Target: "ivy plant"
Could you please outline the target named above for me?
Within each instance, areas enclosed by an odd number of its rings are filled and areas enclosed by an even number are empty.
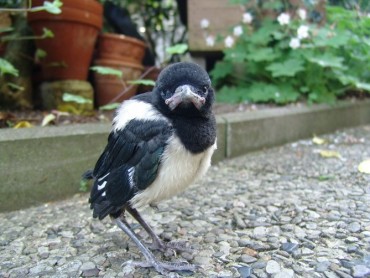
[[[22,4],[17,1],[10,1],[14,3],[6,5],[5,3],[1,9],[0,7],[0,12],[10,12],[14,13],[33,12],[46,11],[53,14],[61,14],[61,8],[63,4],[61,0],[53,0],[52,2],[46,1],[40,6],[31,7],[31,1],[27,1],[27,7],[23,8],[18,6]],[[5,42],[12,40],[22,40],[39,39],[52,38],[54,35],[52,31],[46,28],[43,28],[43,33],[39,36],[25,36],[21,37],[17,34],[4,35],[0,40],[0,43]],[[14,76],[18,76],[18,70],[8,61],[6,59],[0,58],[0,76],[5,74],[9,74]],[[14,29],[10,27],[5,30],[0,30],[1,33],[5,31],[10,32]]]

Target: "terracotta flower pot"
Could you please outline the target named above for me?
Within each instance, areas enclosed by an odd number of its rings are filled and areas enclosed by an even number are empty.
[[[5,30],[11,27],[12,23],[10,15],[10,12],[8,12],[0,11],[0,30]],[[1,41],[1,37],[7,35],[7,32],[0,32],[0,57],[1,57],[5,54],[6,48],[6,42]]]
[[[44,80],[63,80],[68,79],[83,80],[87,79],[89,67],[98,33],[102,27],[103,15],[103,9],[101,4],[95,0],[63,0],[62,13],[55,15],[44,11],[38,12],[28,13],[28,20],[35,34],[40,36],[43,32],[43,28],[48,28],[53,32],[54,37],[40,40],[36,40],[37,47],[47,52],[47,56],[41,60],[41,64]],[[43,4],[44,0],[32,0],[32,6],[39,6]]]
[[[142,41],[135,38],[123,35],[110,33],[104,33],[99,35],[98,42],[98,58],[117,60],[130,62],[133,63],[141,64],[145,53],[146,44]]]
[[[101,66],[108,67],[120,70],[124,74],[122,80],[116,76],[96,73],[94,73],[95,87],[95,95],[96,103],[98,107],[112,102],[120,102],[131,97],[136,94],[137,86],[131,86],[133,87],[118,98],[116,97],[131,85],[126,82],[128,81],[138,79],[142,73],[143,69],[143,66],[133,63],[128,62],[105,59],[99,59],[95,61],[95,66]]]
[[[142,79],[146,79],[156,81],[162,69],[162,68],[157,67],[153,66],[148,66],[144,68],[144,73],[148,73],[145,75],[143,73]],[[139,85],[137,92],[138,94],[152,91],[153,87],[154,86],[146,85]]]

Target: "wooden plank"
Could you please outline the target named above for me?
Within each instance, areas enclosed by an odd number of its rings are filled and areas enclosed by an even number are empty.
[[[242,24],[242,19],[244,11],[256,5],[255,1],[251,1],[246,8],[241,5],[230,4],[230,0],[188,0],[188,41],[190,51],[197,52],[203,52],[222,51],[224,48],[224,41],[217,42],[214,46],[207,46],[206,41],[206,36],[213,36],[215,39],[218,35],[227,36],[228,34],[232,35],[232,29],[235,25]],[[289,0],[294,10],[300,7],[311,10],[315,10],[322,15],[320,22],[325,22],[325,0],[316,1],[314,6],[305,5],[304,0]],[[268,16],[274,18],[278,16],[277,11],[270,10],[268,11],[264,10],[263,16]],[[202,29],[200,23],[203,19],[207,19],[209,22],[209,26],[206,30]]]
[[[212,47],[206,45],[206,38],[207,34],[215,37],[220,34],[224,36],[230,33],[230,28],[237,24],[242,22],[243,9],[239,6],[230,4],[230,0],[188,0],[188,25],[189,47],[190,51],[221,51],[224,47],[224,43],[222,42],[217,43]],[[207,19],[210,24],[208,29],[206,30],[201,29],[200,23],[202,19]]]

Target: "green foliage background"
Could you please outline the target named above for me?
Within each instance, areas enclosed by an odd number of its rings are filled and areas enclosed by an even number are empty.
[[[225,49],[223,60],[217,63],[211,74],[214,83],[218,89],[217,100],[221,102],[274,102],[278,104],[283,104],[300,100],[306,100],[311,103],[318,102],[332,103],[348,92],[370,92],[370,18],[366,11],[368,5],[367,1],[361,1],[362,7],[355,1],[342,1],[341,5],[327,4],[326,9],[326,20],[321,22],[315,18],[316,14],[307,9],[309,17],[305,20],[300,19],[297,14],[297,10],[286,6],[286,1],[264,1],[259,11],[273,8],[277,14],[284,12],[289,13],[292,21],[287,25],[280,25],[276,19],[271,17],[257,18],[255,9],[250,11],[254,17],[253,25],[241,24],[244,33],[237,38],[233,47]],[[309,26],[309,37],[300,40],[300,47],[293,49],[289,44],[290,40],[297,35],[297,29],[303,25]],[[247,2],[238,0],[233,2]]]

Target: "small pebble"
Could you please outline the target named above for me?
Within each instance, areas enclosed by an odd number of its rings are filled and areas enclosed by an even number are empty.
[[[258,261],[254,263],[250,266],[254,269],[262,269],[266,267],[267,263],[266,261]]]
[[[294,271],[292,269],[288,269],[284,268],[279,272],[277,273],[272,277],[277,278],[293,278],[294,276]]]
[[[350,236],[349,238],[348,236],[345,240],[345,242],[350,243],[354,243],[359,241],[360,240],[356,237]]]
[[[351,222],[348,226],[347,228],[350,232],[355,233],[357,233],[361,231],[361,225],[357,222]]]
[[[314,253],[315,252],[308,248],[302,248],[302,255],[305,256],[313,255]]]
[[[247,278],[251,277],[252,269],[251,267],[247,266],[244,266],[240,267],[237,269],[241,277],[242,278]]]
[[[266,272],[270,274],[272,274],[280,272],[281,268],[278,262],[274,261],[275,260],[271,260],[267,262],[266,268]]]
[[[282,244],[281,248],[282,250],[287,252],[290,253],[291,253],[299,247],[299,245],[298,244],[289,242],[286,242]]]
[[[365,277],[365,276],[370,274],[370,268],[369,268],[365,265],[354,265],[352,269],[352,273],[353,277],[358,278],[360,278]]]
[[[317,263],[315,267],[315,271],[322,273],[323,272],[327,271],[327,270],[329,267],[331,263],[328,261],[325,261]]]
[[[250,256],[246,254],[244,254],[240,257],[240,261],[244,262],[245,263],[249,263],[247,264],[255,262],[258,260],[254,257]]]

